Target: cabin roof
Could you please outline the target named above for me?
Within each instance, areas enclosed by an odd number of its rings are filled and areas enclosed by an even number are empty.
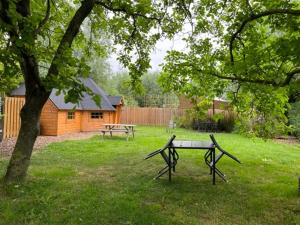
[[[93,79],[89,78],[79,78],[83,84],[93,92],[101,97],[101,103],[99,108],[96,104],[92,98],[92,96],[87,93],[83,93],[83,97],[81,99],[78,104],[68,103],[65,102],[65,96],[62,92],[57,96],[58,89],[53,89],[49,97],[50,100],[55,104],[58,109],[63,110],[69,110],[73,109],[82,110],[96,110],[111,111],[115,111],[114,106],[122,104],[122,96],[113,96],[107,95],[105,91],[96,84]],[[12,96],[25,96],[25,86],[23,82],[19,87],[13,90],[10,94]]]

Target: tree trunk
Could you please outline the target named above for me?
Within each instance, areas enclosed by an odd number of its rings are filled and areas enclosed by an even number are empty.
[[[17,53],[19,57],[19,61],[23,74],[26,88],[26,92],[25,96],[26,100],[20,114],[21,118],[21,126],[15,147],[10,160],[4,179],[4,183],[16,182],[24,180],[29,166],[33,147],[39,132],[39,123],[41,111],[51,92],[47,91],[44,86],[39,73],[38,62],[35,53],[37,52],[30,50],[35,48],[35,41],[37,37],[34,33],[28,33],[26,28],[23,23],[20,23],[18,28],[21,32],[20,38],[17,34],[11,33],[12,40],[22,39],[22,35],[26,36],[27,39],[33,42],[26,42],[26,45],[18,47],[13,41],[13,45],[18,49]],[[63,56],[66,50],[70,48],[74,39],[78,33],[81,25],[84,20],[90,13],[96,3],[96,0],[84,0],[70,22],[66,31],[62,38],[54,56],[47,74],[48,79],[44,79],[44,82],[51,81],[51,76],[59,75],[57,65],[62,64]],[[17,10],[23,17],[28,17],[30,14],[30,1],[26,0],[18,1]],[[30,49],[26,47],[30,45]]]
[[[21,118],[21,126],[15,147],[10,160],[4,179],[4,183],[18,182],[23,181],[26,176],[27,171],[30,163],[30,160],[34,144],[39,133],[39,122],[41,111],[43,107],[49,96],[49,94],[44,90],[36,89],[35,93],[30,98],[26,98],[26,102],[22,109],[20,114]]]

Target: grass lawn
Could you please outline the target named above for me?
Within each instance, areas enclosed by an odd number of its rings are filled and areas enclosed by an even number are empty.
[[[234,134],[216,134],[216,138],[224,148],[235,155],[242,161],[241,165],[224,156],[218,165],[227,175],[230,181],[226,184],[217,178],[217,185],[212,186],[208,170],[203,160],[204,151],[188,151],[178,150],[180,157],[176,172],[170,184],[165,176],[158,180],[152,179],[164,164],[160,156],[144,161],[143,157],[148,153],[164,145],[170,135],[166,133],[165,128],[143,127],[137,127],[136,140],[126,142],[126,137],[116,137],[102,141],[98,136],[87,140],[67,141],[60,143],[53,143],[43,150],[34,153],[26,184],[0,188],[0,224],[69,224],[138,225],[163,225],[188,224],[231,225],[235,224],[246,225],[277,225],[300,224],[300,199],[297,189],[297,178],[300,174],[300,146],[280,144],[258,139],[250,139]],[[178,139],[209,140],[208,134],[194,132],[181,129],[175,131]],[[0,159],[0,174],[2,177],[7,163],[7,159]]]

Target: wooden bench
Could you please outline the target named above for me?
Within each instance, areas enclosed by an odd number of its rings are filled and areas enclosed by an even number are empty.
[[[100,131],[102,134],[103,140],[106,133],[109,133],[112,138],[112,133],[125,133],[127,137],[126,140],[128,140],[129,135],[131,132],[130,130],[119,128],[115,128],[117,129],[101,129]]]

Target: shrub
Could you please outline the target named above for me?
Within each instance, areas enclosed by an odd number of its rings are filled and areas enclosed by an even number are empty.
[[[227,116],[223,116],[223,118],[222,118],[218,120],[217,119],[218,126],[218,130],[228,132],[232,132],[234,130],[235,122],[234,114],[231,112],[229,112]]]
[[[178,127],[190,129],[193,127],[193,123],[195,119],[195,111],[194,111],[190,109],[191,110],[186,110],[186,111],[183,116],[182,116],[175,118],[176,124]]]

